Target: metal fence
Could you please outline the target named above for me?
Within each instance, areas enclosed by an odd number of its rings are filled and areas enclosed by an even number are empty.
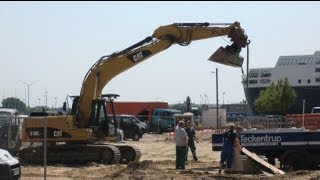
[[[232,117],[232,118],[224,116],[219,116],[217,119],[217,116],[194,116],[193,119],[194,126],[199,129],[223,129],[227,127],[229,123],[232,123],[236,125],[236,126],[240,126],[247,129],[254,128],[260,129],[279,128],[288,128],[295,127],[299,128],[302,126],[300,120],[298,119],[288,118],[284,116],[254,116],[236,117]],[[136,116],[142,121],[143,121],[149,125],[147,126],[154,126],[159,124],[153,124],[150,120],[148,121],[148,116]],[[161,117],[163,118],[158,118],[162,121],[170,122],[169,121],[170,117]],[[305,125],[311,125],[313,124],[307,121],[306,120]],[[155,127],[158,128],[158,126]],[[152,116],[151,119],[153,118]]]

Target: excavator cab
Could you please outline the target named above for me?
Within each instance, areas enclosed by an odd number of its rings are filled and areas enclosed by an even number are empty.
[[[116,140],[117,134],[117,126],[115,118],[115,113],[113,103],[115,98],[116,98],[120,95],[114,94],[104,94],[106,95],[102,95],[101,99],[93,100],[92,103],[91,117],[92,121],[89,125],[95,135],[95,137],[101,140]],[[108,116],[106,109],[106,104],[110,104],[111,106],[112,112],[112,116]],[[106,101],[110,102],[111,103],[106,103]]]
[[[7,150],[12,154],[16,154],[21,145],[19,133],[20,129],[20,119],[18,111],[19,110],[7,108],[0,108],[0,148],[3,149]]]

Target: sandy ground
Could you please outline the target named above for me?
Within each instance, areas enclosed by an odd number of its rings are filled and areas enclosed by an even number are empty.
[[[136,142],[127,139],[126,143],[134,145],[140,148],[142,155],[140,161],[135,163],[130,163],[127,165],[120,164],[110,165],[91,163],[72,167],[60,164],[53,166],[47,166],[47,179],[131,179],[304,179],[320,179],[320,171],[301,171],[289,172],[285,175],[272,175],[263,173],[255,174],[218,174],[218,164],[220,153],[219,151],[215,152],[212,151],[211,138],[210,132],[202,133],[200,137],[200,142],[196,144],[197,148],[198,161],[194,162],[192,159],[191,152],[189,151],[188,165],[186,166],[186,170],[175,170],[175,145],[173,140],[166,134],[159,135],[151,134],[145,134],[141,140]],[[44,179],[44,166],[37,166],[23,165],[21,168],[22,172],[21,179],[24,180]]]

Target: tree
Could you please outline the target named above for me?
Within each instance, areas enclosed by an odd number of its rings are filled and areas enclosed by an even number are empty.
[[[192,107],[191,99],[188,95],[185,102],[176,104],[169,105],[170,108],[179,110],[183,113],[188,112],[192,112],[191,105]]]
[[[8,98],[7,98],[2,101],[2,107],[7,108],[14,108],[18,110],[20,112],[24,112],[26,111],[26,107],[25,102],[24,104],[21,100],[20,102],[20,99],[12,97]]]
[[[187,96],[186,101],[186,112],[191,112],[191,100],[189,96]]]
[[[264,113],[280,114],[284,115],[288,109],[292,106],[297,96],[295,91],[289,84],[287,78],[284,79],[286,80],[279,79],[276,84],[272,83],[268,88],[260,92],[260,93],[257,99],[255,100],[254,105],[255,110],[259,112]]]

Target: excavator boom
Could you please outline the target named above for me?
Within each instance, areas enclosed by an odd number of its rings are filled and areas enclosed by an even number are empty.
[[[223,36],[228,36],[233,43],[225,48],[221,47],[208,59],[212,61],[235,67],[241,67],[243,60],[239,55],[241,48],[245,47],[247,43],[247,37],[244,32],[244,30],[240,27],[240,23],[236,22],[226,27],[213,26],[209,23],[177,23],[157,28],[152,35],[137,43],[119,52],[116,52],[108,56],[103,56],[93,65],[85,76],[81,90],[79,104],[78,103],[79,110],[76,118],[79,123],[79,127],[83,128],[87,127],[90,121],[91,107],[92,100],[100,98],[102,90],[109,81],[117,75],[126,70],[142,62],[156,54],[168,48],[175,43],[184,46],[188,45],[193,41]]]
[[[239,56],[241,49],[247,45],[247,37],[241,28],[239,22],[224,26],[207,23],[177,23],[157,28],[152,35],[125,49],[100,58],[88,71],[83,81],[80,96],[73,96],[74,99],[71,112],[54,115],[44,118],[40,116],[47,116],[45,112],[32,114],[23,120],[21,137],[23,142],[43,142],[45,132],[43,127],[47,124],[47,140],[50,144],[47,150],[47,157],[48,162],[85,162],[89,161],[102,162],[110,164],[117,163],[127,163],[131,161],[139,161],[141,154],[139,149],[129,145],[117,143],[115,144],[118,135],[117,122],[113,110],[113,117],[108,116],[106,109],[107,103],[106,97],[111,103],[118,95],[114,94],[110,94],[106,96],[102,95],[102,91],[108,82],[121,73],[146,60],[160,52],[165,50],[175,43],[184,46],[188,45],[193,41],[223,36],[228,36],[233,44],[225,48],[221,48],[210,57],[212,61],[236,67],[241,67],[243,61]],[[43,162],[43,146],[30,146],[20,150],[19,155],[25,162]]]

